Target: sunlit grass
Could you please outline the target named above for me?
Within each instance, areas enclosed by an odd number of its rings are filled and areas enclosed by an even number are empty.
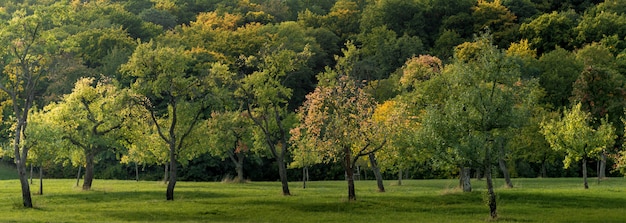
[[[165,201],[165,185],[160,182],[144,182],[105,180],[94,180],[93,191],[83,191],[75,186],[75,180],[44,180],[44,195],[33,195],[35,209],[22,209],[19,184],[18,180],[0,180],[0,189],[0,222],[299,222],[484,222],[488,220],[488,209],[484,201],[484,181],[473,181],[474,193],[464,193],[454,189],[458,180],[411,180],[403,181],[403,186],[391,186],[394,182],[386,182],[387,193],[377,193],[374,181],[356,181],[357,202],[347,202],[347,187],[344,181],[309,182],[306,189],[301,189],[301,183],[293,181],[290,185],[293,196],[281,196],[280,182],[252,182],[244,184],[211,183],[201,182],[178,182],[175,192],[175,201]],[[626,179],[616,178],[603,181],[599,185],[594,182],[589,190],[583,190],[581,179],[515,179],[516,188],[505,190],[500,179],[496,181],[499,209],[499,222],[626,222]],[[37,189],[35,183],[33,191]]]

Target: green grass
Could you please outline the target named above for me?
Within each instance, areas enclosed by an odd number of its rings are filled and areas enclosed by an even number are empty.
[[[175,201],[165,201],[165,185],[159,182],[145,182],[102,180],[95,180],[92,191],[82,191],[75,186],[75,180],[44,180],[44,195],[33,195],[35,209],[22,208],[18,180],[0,180],[0,222],[295,222],[299,223],[314,222],[488,222],[488,209],[484,201],[485,191],[485,181],[473,181],[474,192],[464,194],[453,188],[458,180],[414,180],[404,181],[402,186],[389,185],[396,182],[386,181],[386,193],[377,193],[374,181],[356,181],[357,202],[347,202],[346,185],[345,181],[309,182],[307,189],[301,189],[301,183],[295,182],[290,183],[293,196],[281,196],[279,182],[255,182],[244,184],[209,183],[203,182],[178,182],[175,192]],[[514,179],[517,188],[505,189],[500,179],[496,180],[498,199],[499,222],[626,222],[626,178],[614,178],[604,181],[598,185],[593,181],[589,190],[584,190],[580,179]],[[37,189],[33,184],[33,192]]]

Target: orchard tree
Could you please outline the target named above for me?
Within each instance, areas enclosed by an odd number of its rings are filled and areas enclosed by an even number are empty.
[[[345,58],[339,58],[338,63],[334,70],[329,69],[324,73],[320,74],[320,84],[314,91],[308,95],[307,99],[298,112],[300,124],[291,131],[292,135],[291,140],[296,145],[301,146],[297,149],[312,151],[322,157],[323,161],[327,162],[340,161],[343,165],[348,183],[348,197],[350,201],[356,200],[354,184],[354,174],[357,160],[363,156],[368,156],[380,150],[386,142],[383,129],[372,119],[377,103],[359,84],[357,80],[351,78],[353,61],[356,49],[353,45],[348,44],[348,50],[344,51]],[[298,155],[303,153],[294,153]]]
[[[440,85],[446,94],[431,97],[439,100],[425,101],[426,107],[424,114],[420,118],[422,126],[419,131],[425,146],[436,149],[435,156],[445,163],[457,164],[461,167],[468,166],[480,167],[484,168],[487,183],[488,201],[491,218],[497,218],[496,199],[491,175],[493,151],[501,146],[501,140],[506,140],[510,129],[519,127],[524,113],[523,104],[533,102],[532,93],[536,87],[536,82],[521,79],[521,73],[518,65],[512,58],[508,57],[500,50],[493,46],[488,35],[483,35],[474,42],[461,45],[457,49],[454,63],[446,67],[442,75],[435,76],[424,84]],[[441,94],[438,92],[425,92],[431,94]]]
[[[590,158],[597,157],[605,148],[613,146],[616,138],[615,129],[609,122],[607,118],[602,119],[601,124],[596,128],[593,127],[591,122],[592,120],[590,113],[583,111],[581,103],[578,103],[570,109],[563,110],[563,116],[553,120],[546,120],[541,123],[541,133],[544,134],[552,149],[559,151],[564,151],[566,154],[564,161],[565,168],[569,168],[574,162],[582,161],[582,169],[584,188],[588,190],[587,175],[587,163]]]
[[[129,113],[128,98],[127,92],[119,89],[108,79],[97,81],[93,78],[84,78],[77,81],[72,93],[64,96],[60,102],[48,105],[45,109],[45,115],[52,123],[54,127],[59,129],[57,137],[67,141],[71,146],[63,148],[58,148],[59,150],[70,149],[77,149],[81,155],[78,159],[85,161],[85,172],[83,186],[83,190],[90,190],[91,188],[94,176],[94,167],[97,156],[108,150],[121,148],[118,141],[126,121],[131,118]]]
[[[601,119],[607,117],[609,122],[613,124],[616,129],[622,129],[620,118],[623,117],[623,109],[626,104],[624,88],[624,77],[616,71],[616,61],[613,55],[607,47],[599,44],[592,44],[584,47],[576,52],[577,58],[586,66],[573,84],[570,100],[572,104],[581,103],[583,111],[589,112],[592,118],[592,127],[598,127],[601,123]],[[607,147],[602,153],[600,157],[600,166],[598,174],[600,178],[605,178],[606,161],[607,155],[613,153],[611,147]]]
[[[46,110],[32,109],[28,119],[29,127],[26,132],[29,137],[26,143],[25,147],[31,148],[30,149],[28,160],[31,166],[31,185],[32,183],[32,168],[35,164],[39,169],[39,195],[43,195],[43,171],[44,167],[48,167],[55,164],[59,161],[59,150],[68,145],[60,136],[62,135],[60,129],[49,116]]]
[[[158,135],[167,145],[169,158],[169,179],[166,194],[166,200],[174,200],[174,190],[177,178],[177,168],[179,161],[189,160],[198,155],[207,151],[199,145],[201,139],[205,138],[199,128],[209,110],[220,107],[222,99],[226,98],[226,90],[221,85],[232,78],[230,73],[217,68],[222,66],[205,62],[197,59],[197,54],[173,43],[166,45],[160,42],[151,41],[139,45],[134,52],[128,62],[122,66],[122,71],[127,75],[135,79],[130,88],[138,95],[136,102],[143,106],[149,115],[149,120],[143,120],[154,126]],[[175,36],[168,37],[175,40]]]
[[[56,53],[57,41],[48,31],[50,19],[38,9],[32,14],[28,14],[26,8],[15,12],[10,20],[4,23],[0,31],[0,51],[2,55],[1,65],[0,90],[7,94],[12,108],[12,117],[10,121],[14,123],[12,136],[13,140],[14,159],[16,164],[21,186],[23,205],[28,208],[33,208],[30,189],[26,173],[26,165],[29,149],[23,142],[26,137],[27,122],[30,110],[45,88],[45,82],[53,57]]]
[[[244,160],[248,154],[251,154],[252,140],[252,130],[253,126],[250,119],[246,117],[246,113],[242,111],[230,111],[221,113],[213,112],[207,122],[207,127],[209,138],[209,145],[208,143],[209,150],[212,155],[223,159],[228,158],[235,165],[237,176],[235,181],[241,183],[245,182],[243,168]]]
[[[251,56],[246,59],[246,64],[255,69],[252,73],[247,74],[241,81],[241,86],[236,90],[236,95],[242,102],[244,109],[256,127],[256,131],[255,135],[263,142],[262,148],[268,149],[278,165],[279,175],[282,185],[282,191],[283,195],[291,195],[289,190],[288,183],[285,159],[289,148],[288,143],[290,126],[288,124],[289,111],[287,110],[293,90],[283,85],[284,81],[292,75],[294,71],[302,68],[310,56],[310,53],[307,46],[300,52],[296,52],[292,50],[283,49],[279,46],[267,46],[262,50],[258,56]]]

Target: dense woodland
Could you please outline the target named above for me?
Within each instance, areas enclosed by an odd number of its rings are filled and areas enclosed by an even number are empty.
[[[621,176],[626,170],[626,152],[623,148],[626,59],[626,1],[616,0],[257,0],[171,0],[89,1],[81,0],[47,1],[21,0],[0,3],[0,27],[2,131],[3,162],[15,162],[23,179],[37,169],[47,178],[84,176],[83,189],[89,189],[94,178],[168,180],[167,198],[172,200],[176,180],[217,181],[224,179],[283,181],[283,194],[290,194],[286,181],[351,179],[460,178],[464,190],[472,190],[468,178],[514,177],[550,177],[581,176],[588,177]]]

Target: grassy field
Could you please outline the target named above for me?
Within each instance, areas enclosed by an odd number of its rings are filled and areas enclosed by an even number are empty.
[[[301,189],[301,183],[295,182],[290,184],[293,196],[284,197],[280,193],[280,182],[254,182],[243,184],[236,184],[197,182],[178,182],[175,192],[175,201],[165,202],[165,185],[159,182],[145,182],[102,180],[94,180],[93,191],[81,191],[75,184],[75,180],[44,180],[44,195],[33,195],[35,209],[22,209],[18,180],[0,180],[0,222],[296,222],[300,223],[313,222],[476,222],[488,222],[488,209],[484,201],[485,191],[485,181],[473,181],[474,192],[464,194],[453,188],[458,180],[405,180],[402,186],[393,186],[391,181],[386,182],[388,192],[377,193],[374,181],[356,181],[358,202],[346,202],[346,185],[345,181],[309,182],[307,189]],[[623,177],[604,180],[601,184],[592,183],[589,190],[584,190],[580,179],[515,179],[516,189],[503,189],[501,180],[496,180],[498,199],[499,222],[626,222],[626,181]],[[32,191],[37,191],[35,184]]]

